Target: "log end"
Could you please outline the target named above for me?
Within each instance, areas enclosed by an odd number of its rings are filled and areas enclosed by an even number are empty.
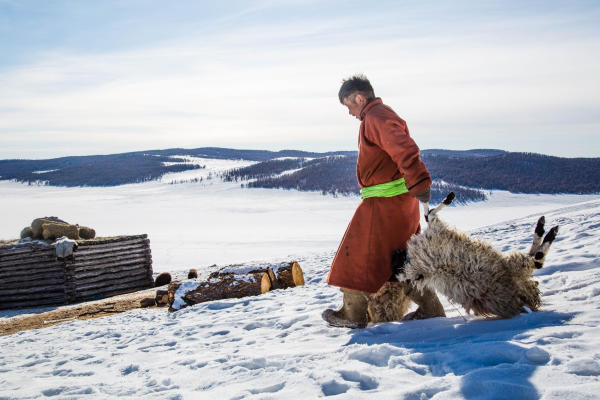
[[[267,272],[262,275],[261,282],[261,294],[263,294],[270,291],[271,289],[271,281]]]
[[[270,280],[271,286],[270,290],[280,289],[282,285],[278,281],[274,272],[273,269],[269,268],[268,267],[267,272],[268,277]]]
[[[300,286],[305,284],[303,273],[303,272],[300,266],[297,262],[293,262],[292,267],[292,274],[293,280],[296,286]]]

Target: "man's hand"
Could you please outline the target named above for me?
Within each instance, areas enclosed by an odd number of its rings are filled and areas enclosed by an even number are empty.
[[[416,198],[420,201],[424,203],[429,203],[429,202],[431,198],[430,190],[429,186],[426,190],[416,195]]]

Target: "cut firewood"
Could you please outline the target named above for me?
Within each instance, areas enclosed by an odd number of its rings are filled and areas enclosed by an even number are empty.
[[[168,290],[156,290],[155,302],[157,306],[164,306],[168,305]]]
[[[303,285],[304,280],[302,271],[297,261],[273,265],[233,265],[220,268],[210,274],[207,280],[201,282],[193,281],[177,281],[169,283],[168,294],[169,310],[174,311],[190,305],[216,300],[259,295],[275,289],[283,289]]]

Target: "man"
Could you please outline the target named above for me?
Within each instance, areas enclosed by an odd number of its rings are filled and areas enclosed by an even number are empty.
[[[339,92],[339,101],[348,108],[349,114],[360,120],[358,146],[357,177],[363,199],[356,211],[345,233],[332,264],[327,280],[328,284],[340,287],[343,294],[343,306],[338,310],[327,309],[322,316],[330,325],[354,328],[364,328],[369,321],[368,304],[380,298],[399,300],[408,297],[419,306],[412,318],[425,318],[445,315],[439,300],[433,291],[419,292],[406,283],[393,282],[392,255],[396,250],[406,249],[409,238],[420,231],[419,201],[429,202],[431,177],[420,157],[420,150],[410,136],[405,122],[389,107],[383,104],[381,99],[375,97],[372,86],[365,76],[359,75],[344,80]],[[384,296],[374,296],[380,290],[395,292]],[[371,320],[382,320],[371,316]]]

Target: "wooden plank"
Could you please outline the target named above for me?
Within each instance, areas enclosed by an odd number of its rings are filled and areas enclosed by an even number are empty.
[[[148,248],[148,246],[144,246],[137,244],[132,244],[130,245],[118,246],[110,248],[91,248],[83,249],[79,248],[74,254],[76,259],[79,256],[95,254],[108,253],[113,253],[130,251],[142,248]]]
[[[65,271],[65,264],[58,262],[59,263],[47,263],[33,264],[28,268],[5,268],[0,270],[0,277],[9,277],[14,276],[29,275],[37,273],[44,273],[56,271]]]
[[[50,251],[38,252],[30,252],[21,254],[2,257],[0,259],[0,265],[21,264],[34,261],[40,259],[56,259],[56,254],[54,248]]]
[[[116,246],[120,246],[136,244],[147,245],[150,241],[146,238],[134,238],[136,239],[131,239],[109,242],[98,242],[93,240],[85,241],[78,241],[78,245],[80,249],[101,248],[105,249],[107,248],[111,248]]]
[[[132,282],[114,286],[107,288],[103,288],[93,289],[86,291],[82,292],[78,292],[73,298],[75,301],[79,301],[96,298],[99,296],[106,297],[114,295],[136,291],[151,288],[153,287],[142,280],[137,282]]]
[[[146,282],[139,281],[137,282],[130,282],[120,285],[103,288],[93,289],[83,292],[79,292],[75,294],[70,298],[72,302],[81,301],[85,299],[97,298],[98,296],[105,297],[110,295],[114,295],[120,293],[125,293],[140,290],[152,289],[153,287]]]
[[[77,242],[83,246],[95,246],[103,244],[107,244],[131,241],[143,239],[147,239],[147,234],[142,234],[138,235],[133,235],[123,236],[108,238],[98,238],[87,240],[83,240]]]
[[[147,273],[145,269],[137,268],[137,269],[125,271],[121,271],[117,273],[108,273],[102,274],[95,276],[82,278],[78,278],[73,280],[74,286],[77,289],[90,284],[97,282],[106,283],[110,283],[119,282],[124,279],[128,279],[134,276],[141,276],[139,277],[147,276]]]
[[[93,288],[105,287],[120,283],[128,282],[143,279],[147,279],[147,275],[145,271],[140,271],[135,273],[123,276],[119,278],[113,279],[106,277],[103,279],[97,280],[95,277],[93,280],[89,280],[78,282],[74,282],[75,291],[82,291],[87,290]]]
[[[149,259],[140,257],[131,259],[119,260],[98,264],[94,264],[82,266],[74,265],[67,267],[67,275],[75,275],[80,274],[86,272],[97,271],[101,271],[107,268],[115,267],[120,266],[125,266],[135,264],[149,264]]]
[[[64,283],[60,281],[60,284],[57,284],[24,288],[16,288],[0,289],[0,296],[10,296],[18,294],[28,294],[35,295],[53,292],[64,292]]]
[[[59,276],[65,276],[65,269],[61,266],[55,266],[55,267],[39,270],[25,271],[27,270],[20,271],[16,271],[13,273],[4,273],[0,274],[0,285],[4,282],[24,282],[29,281],[40,280],[44,278]]]
[[[37,268],[29,270],[24,269],[22,270],[8,271],[4,271],[0,272],[0,280],[4,279],[17,278],[21,278],[27,281],[29,276],[34,276],[39,273],[40,274],[64,274],[65,268],[61,265],[56,265],[46,268]]]
[[[4,301],[32,300],[31,299],[31,295],[16,295],[12,296],[1,296],[0,299],[0,304]],[[46,299],[59,296],[62,295],[64,296],[64,290],[63,292],[59,291],[53,291],[55,292],[50,292],[40,293],[36,294],[35,297],[37,299]]]
[[[6,256],[23,254],[27,253],[45,251],[50,250],[54,250],[54,247],[50,245],[47,246],[30,244],[16,244],[11,246],[0,247],[0,258]]]
[[[63,262],[54,260],[56,261],[50,262],[41,262],[29,264],[17,265],[10,267],[6,267],[0,268],[0,277],[8,277],[13,276],[28,275],[36,273],[42,273],[50,271],[61,271],[65,269],[65,265]]]
[[[136,262],[138,263],[126,264],[118,263],[113,266],[107,266],[103,268],[90,270],[86,270],[67,273],[70,279],[79,280],[96,277],[102,275],[109,275],[123,272],[127,272],[141,270],[148,271],[147,263],[143,262]]]
[[[12,301],[8,301],[4,302],[0,299],[0,309],[13,309],[42,306],[61,305],[67,304],[66,298],[63,296],[58,296],[54,298],[40,299],[28,300]]]
[[[105,259],[122,259],[136,257],[151,257],[151,253],[150,249],[135,249],[131,251],[125,252],[114,252],[98,254],[90,255],[76,255],[73,261],[74,264],[81,265],[92,264],[105,261]]]
[[[0,290],[9,288],[14,287],[31,287],[43,285],[44,283],[51,284],[61,281],[64,285],[65,279],[64,273],[61,272],[60,274],[45,274],[33,275],[25,277],[13,277],[0,280]]]

